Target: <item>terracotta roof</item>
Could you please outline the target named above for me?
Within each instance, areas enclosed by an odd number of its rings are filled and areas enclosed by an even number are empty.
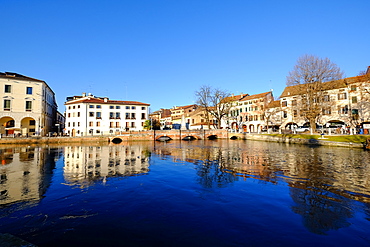
[[[253,95],[247,96],[241,99],[240,101],[245,101],[259,98],[263,98],[264,97],[270,93],[272,92],[264,92],[266,93],[262,93]]]
[[[33,81],[40,82],[44,82],[44,81],[29,77],[16,73],[10,72],[0,72],[0,78],[13,79],[20,80]]]
[[[89,98],[82,98],[77,100],[73,100],[65,102],[65,105],[80,103],[87,103],[106,104],[111,104],[128,105],[142,105],[149,106],[150,104],[134,101],[126,101],[110,100],[104,101],[104,99],[96,98],[91,98],[87,97]]]
[[[269,103],[266,107],[269,108],[273,108],[280,107],[280,100],[275,100],[277,101],[273,101]]]
[[[323,83],[323,90],[327,90],[343,88],[347,87],[348,84],[356,83],[359,82],[368,81],[369,79],[368,75],[359,75],[361,76],[350,77],[338,80],[326,82]],[[306,86],[307,88],[307,84],[300,84],[298,85],[290,86],[286,87],[280,97],[281,98],[286,97],[303,94],[305,91]]]
[[[193,107],[197,107],[197,105],[195,104],[191,104],[193,105],[180,106],[173,108],[175,109],[171,109],[169,110],[174,110],[185,109]]]
[[[227,97],[222,100],[222,102],[226,102],[237,101],[247,96],[249,96],[249,94],[241,94],[237,95],[234,95]]]

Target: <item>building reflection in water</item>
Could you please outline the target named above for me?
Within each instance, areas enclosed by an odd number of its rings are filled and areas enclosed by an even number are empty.
[[[171,155],[174,160],[181,160],[195,163],[200,184],[206,187],[221,186],[231,183],[239,178],[246,179],[251,178],[273,183],[285,182],[290,188],[290,194],[293,200],[292,211],[301,215],[304,223],[308,230],[317,234],[323,234],[328,231],[349,226],[348,218],[353,217],[353,200],[364,202],[368,206],[370,202],[370,153],[359,149],[334,148],[322,147],[310,148],[306,146],[256,142],[213,142],[206,142],[207,148],[201,148],[190,143],[182,144],[181,148],[169,145],[157,146],[155,153],[162,155]],[[364,213],[369,215],[369,208],[365,206]]]
[[[83,186],[88,186],[91,182],[100,181],[106,182],[106,179],[110,177],[115,177],[134,176],[147,174],[149,171],[149,161],[150,153],[146,146],[137,144],[131,144],[127,145],[92,146],[69,146],[64,148],[65,161],[64,170],[64,178],[67,183],[72,184],[77,184]]]
[[[46,191],[50,184],[53,169],[55,168],[55,163],[58,158],[58,154],[57,149],[46,147],[14,147],[12,148],[0,149],[0,157],[1,161],[0,172],[0,204],[2,206],[13,203],[23,201],[36,201],[40,200]]]

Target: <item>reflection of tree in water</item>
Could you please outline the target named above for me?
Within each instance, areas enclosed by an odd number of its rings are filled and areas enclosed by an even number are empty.
[[[349,199],[337,194],[333,185],[334,179],[326,166],[323,165],[323,162],[320,157],[315,151],[310,157],[306,156],[304,161],[297,159],[297,165],[302,170],[301,176],[307,178],[306,182],[300,181],[291,182],[290,185],[291,196],[296,205],[292,207],[293,212],[302,215],[304,224],[311,232],[318,234],[325,234],[325,232],[349,226],[350,224],[346,219],[353,216],[350,207],[351,203]]]
[[[292,207],[293,212],[302,215],[304,225],[312,232],[318,234],[323,234],[330,230],[336,230],[343,227],[347,227],[351,224],[346,219],[353,216],[351,210],[349,209],[350,205],[350,200],[337,195],[323,189],[315,188],[311,189],[291,188],[291,196],[296,205]]]
[[[210,149],[205,149],[206,151],[203,162],[196,162],[197,175],[199,175],[199,183],[206,188],[221,187],[227,186],[226,185],[238,180],[233,174],[228,172],[225,168],[225,157],[224,159],[220,148],[215,154],[211,155]]]

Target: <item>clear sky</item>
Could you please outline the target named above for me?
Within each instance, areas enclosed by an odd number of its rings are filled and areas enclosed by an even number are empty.
[[[323,58],[327,57],[344,71],[347,77],[355,76],[370,65],[370,37],[369,0],[209,0],[16,0],[0,0],[0,25],[1,29],[0,46],[0,72],[14,72],[46,81],[55,92],[60,111],[64,112],[64,103],[67,96],[80,95],[84,92],[117,100],[133,100],[151,104],[151,111],[195,103],[194,92],[204,84],[236,94],[243,93],[255,94],[274,90],[274,96],[278,97],[284,89],[288,72],[292,70],[298,58],[303,55],[310,54]]]

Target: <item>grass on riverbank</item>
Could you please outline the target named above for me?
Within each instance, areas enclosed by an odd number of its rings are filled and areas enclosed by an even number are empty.
[[[342,142],[362,143],[366,142],[366,139],[370,137],[369,135],[339,135],[333,136],[325,135],[324,138],[326,139],[321,139],[321,135],[300,134],[266,134],[264,135],[275,136],[293,138],[308,139],[325,140],[325,141]]]

